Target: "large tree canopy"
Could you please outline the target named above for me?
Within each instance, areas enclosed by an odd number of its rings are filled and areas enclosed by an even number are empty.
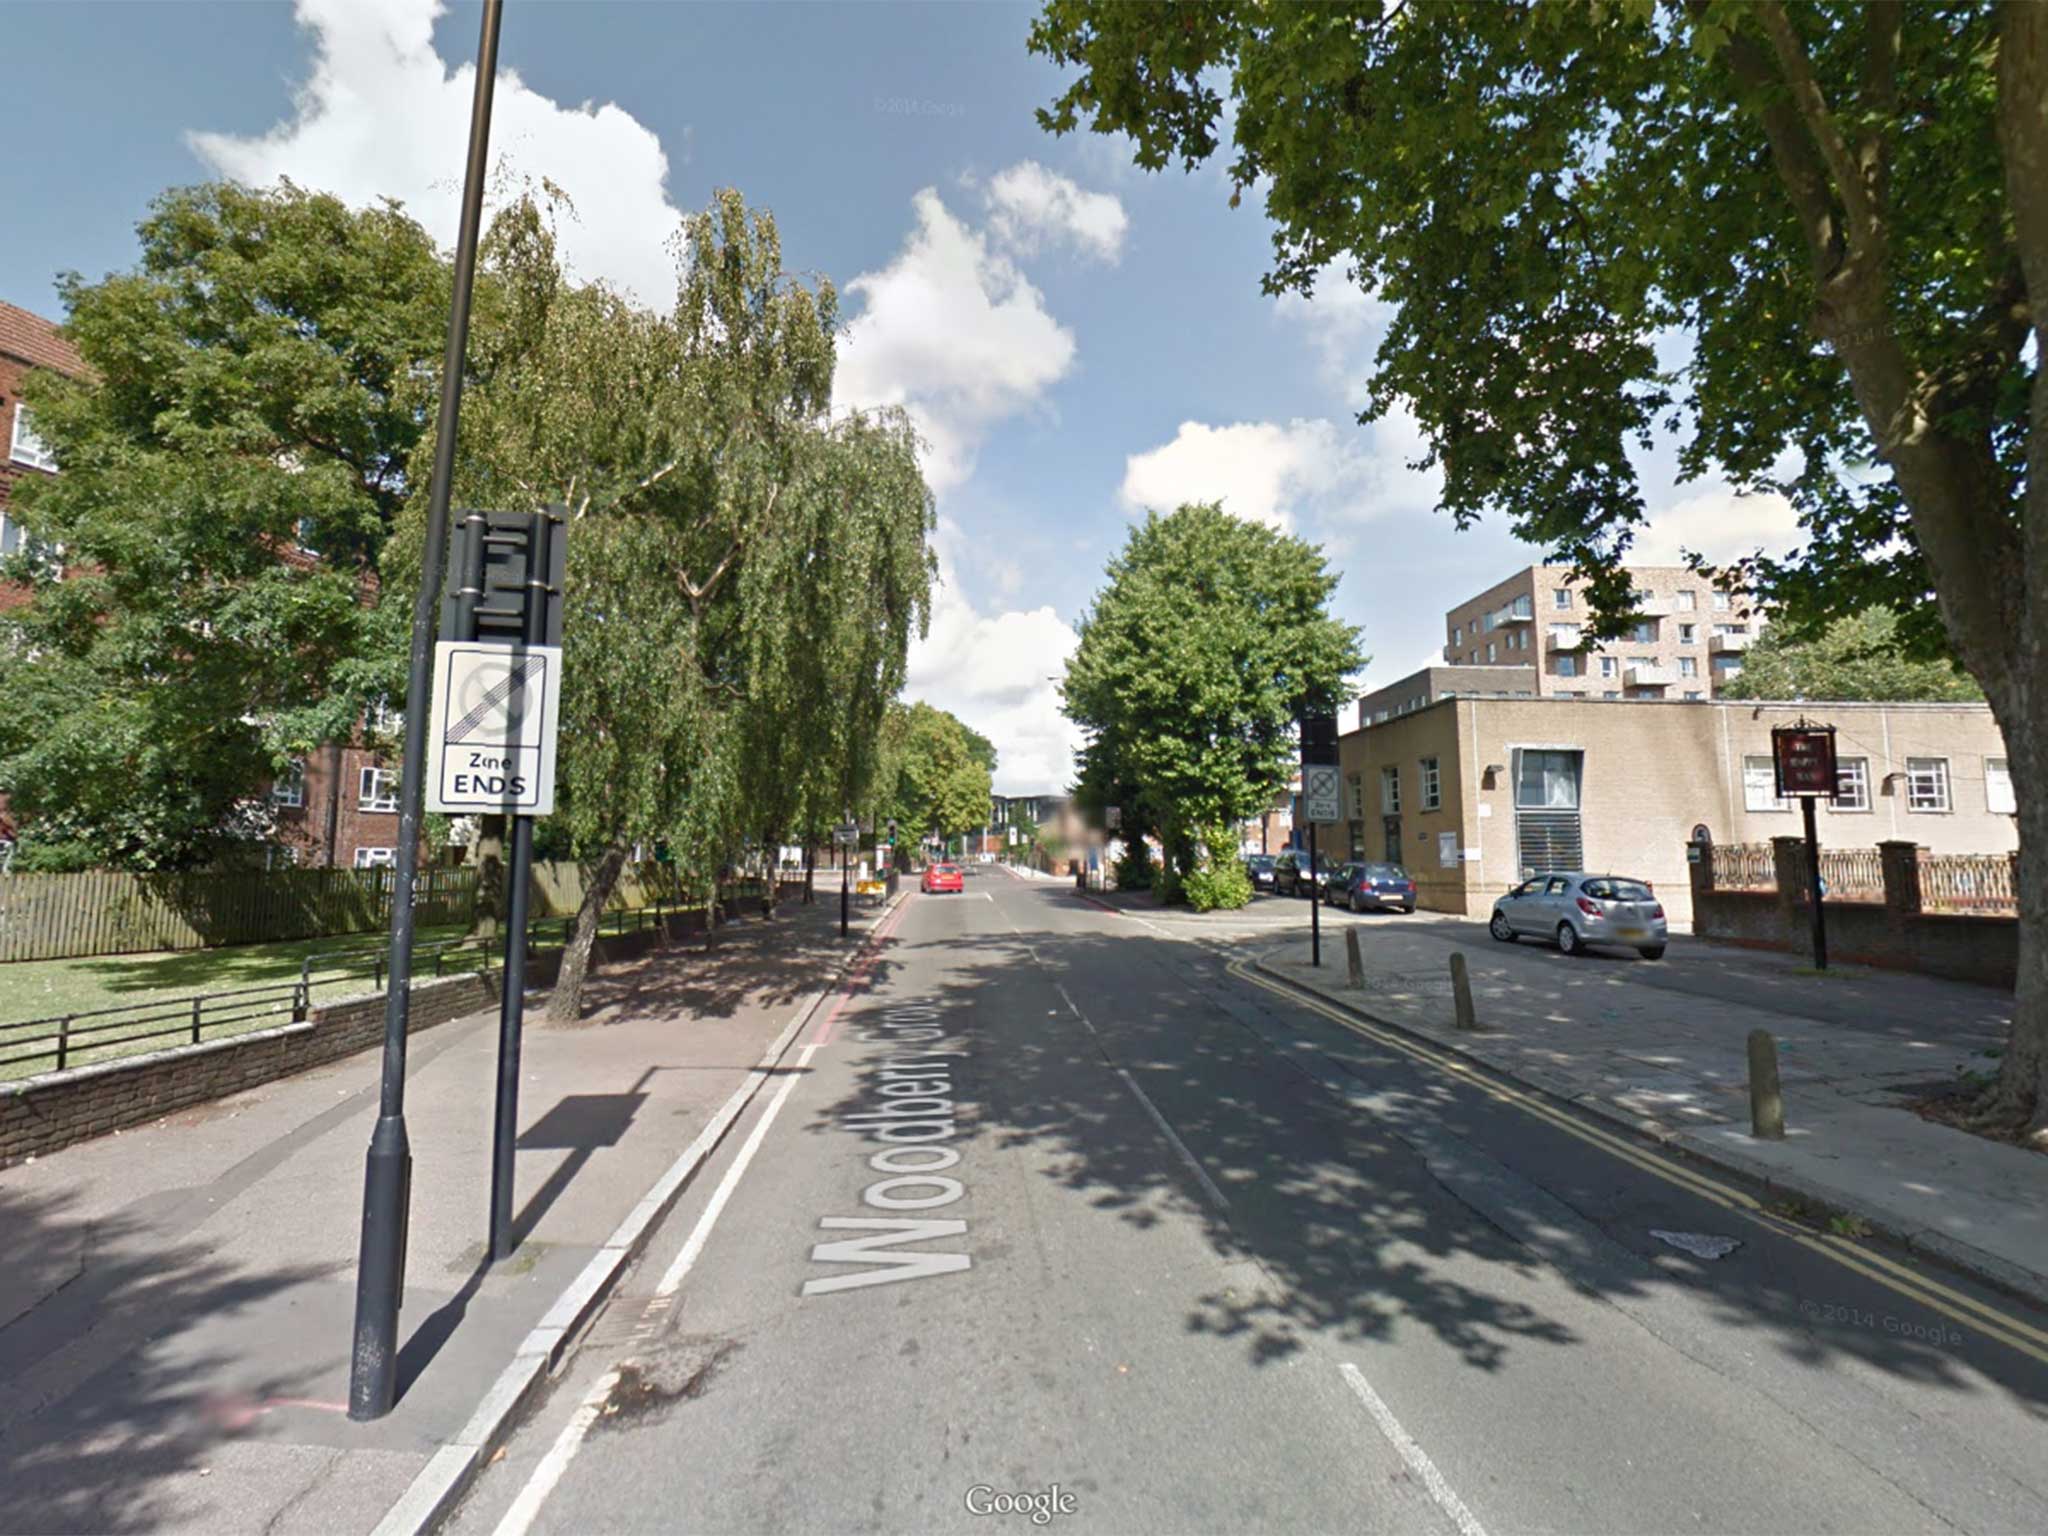
[[[1107,568],[1108,583],[1085,614],[1061,689],[1065,710],[1086,733],[1081,782],[1091,803],[1136,790],[1132,836],[1140,826],[1162,828],[1170,864],[1182,878],[1192,871],[1194,841],[1218,842],[1222,830],[1264,810],[1289,780],[1300,714],[1337,706],[1346,676],[1363,665],[1356,629],[1329,616],[1328,603],[1338,581],[1316,546],[1228,514],[1212,503],[1183,506],[1168,516],[1150,512]]]
[[[1309,291],[1332,267],[1398,307],[1378,353],[1366,420],[1404,402],[1443,475],[1442,505],[1461,522],[1491,511],[1587,571],[1606,634],[1626,623],[1628,579],[1618,568],[1645,513],[1633,454],[1684,428],[1683,468],[1789,496],[1803,520],[1798,550],[1768,551],[1748,574],[1793,624],[1811,627],[1883,601],[1900,613],[1901,638],[1921,653],[1953,652],[1982,686],[2006,736],[2020,808],[2022,943],[2015,1030],[1987,1114],[2048,1121],[2048,612],[2048,125],[2048,6],[2029,0],[1856,4],[1785,0],[1415,0],[1399,4],[1139,4],[1047,0],[1030,47],[1080,73],[1040,121],[1130,135],[1142,166],[1197,165],[1218,151],[1225,92],[1234,103],[1232,177],[1238,192],[1263,187],[1276,250],[1268,291]]]
[[[993,775],[997,760],[994,745],[950,713],[922,701],[892,704],[880,735],[881,760],[873,797],[878,820],[897,819],[901,838],[910,842],[931,832],[948,839],[989,822]]]
[[[1916,660],[1901,653],[1897,639],[1898,617],[1887,608],[1877,607],[1833,621],[1820,635],[1810,637],[1770,625],[1748,648],[1737,676],[1718,690],[1722,697],[1767,700],[1831,700],[1976,701],[1983,696],[1971,679],[1946,660]]]
[[[9,614],[10,643],[0,646],[0,779],[22,817],[23,856],[142,869],[198,865],[220,858],[262,813],[244,803],[285,757],[349,732],[366,698],[390,683],[377,663],[376,611],[359,600],[407,492],[445,327],[447,275],[424,231],[392,206],[360,211],[286,185],[266,193],[219,185],[166,193],[142,224],[139,267],[97,282],[63,278],[68,329],[94,376],[34,375],[26,389],[63,472],[21,482],[13,509],[39,543],[62,545],[68,579],[31,557],[13,563],[35,586],[33,602]]]

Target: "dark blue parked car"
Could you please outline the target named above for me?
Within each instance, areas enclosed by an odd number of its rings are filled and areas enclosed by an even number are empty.
[[[1325,900],[1335,904],[1348,905],[1351,911],[1390,910],[1413,913],[1416,903],[1416,886],[1411,876],[1399,865],[1381,862],[1349,863],[1333,874],[1325,890]]]

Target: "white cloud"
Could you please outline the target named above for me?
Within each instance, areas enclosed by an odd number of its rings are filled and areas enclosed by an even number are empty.
[[[1276,300],[1276,312],[1283,323],[1301,328],[1318,357],[1321,380],[1350,408],[1362,408],[1374,352],[1396,312],[1394,305],[1365,290],[1349,277],[1341,264],[1331,263],[1318,271],[1310,294],[1285,293]]]
[[[1055,683],[1078,639],[1050,607],[982,614],[967,600],[956,581],[952,553],[956,532],[943,526],[936,541],[941,567],[928,637],[912,645],[905,695],[948,710],[995,743],[998,754],[996,792],[1013,794],[1064,790],[1072,781],[1079,733],[1061,713]]]
[[[1802,541],[1793,506],[1784,498],[1773,493],[1739,496],[1724,484],[1680,498],[1650,513],[1647,526],[1639,530],[1626,558],[1633,565],[1682,564],[1685,551],[1697,551],[1711,563],[1730,560],[1763,549],[1769,554],[1784,555]]]
[[[315,34],[315,69],[297,96],[293,118],[254,138],[196,131],[188,137],[195,152],[218,173],[250,185],[268,185],[281,176],[361,206],[386,196],[399,199],[445,247],[455,242],[475,66],[450,71],[432,45],[433,22],[446,9],[441,0],[297,0],[296,19]],[[547,178],[567,191],[576,212],[559,230],[563,260],[580,279],[604,281],[644,303],[667,309],[673,302],[677,267],[667,245],[681,218],[668,196],[666,156],[656,135],[617,105],[564,107],[526,87],[515,72],[501,71],[495,89],[491,146],[494,187],[525,188]]]
[[[1298,419],[1289,423],[1243,422],[1222,426],[1184,421],[1172,441],[1128,458],[1119,496],[1128,511],[1169,510],[1185,502],[1221,500],[1226,511],[1290,532],[1304,514],[1332,524],[1362,521],[1396,510],[1419,510],[1434,503],[1434,481],[1407,470],[1404,463],[1419,451],[1412,424],[1401,417],[1365,429],[1322,419]]]
[[[1095,258],[1114,264],[1119,260],[1129,221],[1121,202],[1113,195],[1090,192],[1035,161],[1025,160],[995,175],[986,195],[991,212],[990,228],[997,238],[1022,255],[1034,254],[1048,240],[1064,238]]]
[[[1032,408],[1071,367],[1077,350],[1073,335],[1046,311],[1042,296],[1010,258],[992,249],[985,233],[969,228],[950,212],[933,189],[925,188],[913,199],[917,225],[895,259],[879,271],[863,274],[845,286],[863,305],[840,345],[834,404],[844,407],[905,406],[927,444],[924,465],[927,482],[942,497],[969,478],[981,440],[995,423]]]

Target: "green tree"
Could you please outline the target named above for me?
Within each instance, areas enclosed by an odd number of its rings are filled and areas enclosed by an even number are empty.
[[[574,1019],[598,922],[634,843],[666,843],[678,875],[705,894],[747,836],[772,837],[872,771],[872,738],[929,605],[931,506],[901,414],[828,422],[836,301],[828,282],[811,289],[784,274],[775,222],[727,191],[686,223],[677,301],[670,317],[635,308],[600,285],[576,285],[561,270],[548,205],[525,197],[497,217],[484,245],[455,491],[459,504],[565,508],[568,563],[558,810],[585,871],[584,894],[549,1015]],[[417,511],[389,564],[416,572],[420,540]]]
[[[991,743],[948,712],[922,702],[891,704],[882,732],[880,769],[875,782],[874,801],[879,819],[896,818],[903,838],[916,839],[934,831],[946,840],[984,825],[989,817],[996,752]]]
[[[1316,546],[1232,516],[1210,503],[1184,506],[1166,517],[1151,512],[1108,566],[1108,583],[1085,616],[1061,688],[1065,711],[1087,734],[1084,785],[1113,751],[1110,781],[1134,785],[1166,848],[1166,890],[1177,889],[1201,863],[1206,829],[1231,826],[1260,811],[1287,782],[1296,747],[1295,722],[1306,709],[1335,707],[1345,676],[1363,665],[1356,629],[1329,616],[1328,604],[1337,582]]]
[[[12,574],[33,582],[32,601],[8,614],[0,650],[0,780],[22,821],[23,860],[160,870],[216,863],[268,825],[259,790],[288,757],[351,733],[368,696],[395,691],[394,647],[377,645],[376,557],[405,499],[445,325],[447,275],[425,233],[393,205],[352,212],[337,200],[285,186],[265,193],[218,185],[167,192],[141,224],[138,267],[93,283],[71,273],[60,280],[69,333],[93,371],[83,380],[37,372],[24,387],[62,473],[18,482],[12,509],[36,541],[63,546],[69,577],[30,555],[14,560]]]
[[[1902,653],[1897,636],[1898,616],[1879,605],[1858,614],[1835,619],[1818,635],[1804,636],[1787,626],[1771,625],[1748,647],[1738,676],[1720,688],[1721,696],[1740,699],[1798,700],[1981,701],[1982,693],[1971,679],[1946,660],[1915,660]]]
[[[1981,686],[2006,738],[2019,808],[2021,948],[2013,1033],[1982,1114],[2048,1138],[2048,696],[2035,684],[2048,653],[2048,165],[2048,7],[2028,1],[1855,5],[1769,0],[1486,0],[1404,4],[1151,5],[1049,0],[1030,32],[1032,49],[1080,72],[1040,122],[1131,134],[1141,166],[1197,165],[1216,153],[1224,92],[1233,100],[1232,198],[1261,187],[1275,232],[1268,292],[1307,291],[1332,265],[1397,309],[1376,357],[1366,421],[1405,403],[1443,475],[1442,504],[1462,525],[1489,511],[1587,573],[1605,635],[1627,622],[1625,558],[1645,511],[1632,452],[1684,426],[1683,470],[1790,497],[1803,522],[1799,549],[1754,560],[1743,573],[1803,625],[1889,604],[1914,655],[1954,654]],[[1659,343],[1676,335],[1693,346],[1675,366],[1660,360]]]

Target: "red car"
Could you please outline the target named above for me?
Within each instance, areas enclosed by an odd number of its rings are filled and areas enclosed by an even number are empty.
[[[964,894],[964,877],[960,867],[950,864],[935,864],[927,867],[922,876],[922,890],[927,893],[947,893]]]

